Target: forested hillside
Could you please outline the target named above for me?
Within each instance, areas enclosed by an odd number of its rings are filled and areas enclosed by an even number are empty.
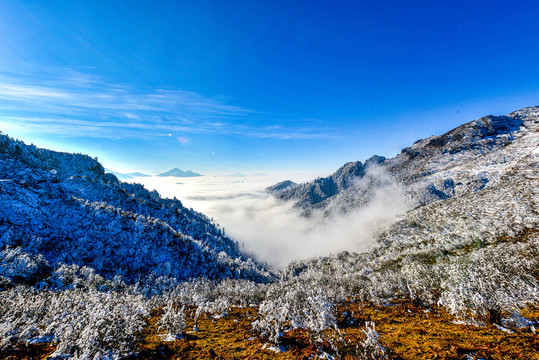
[[[220,228],[204,215],[183,207],[180,201],[160,198],[157,192],[150,192],[140,185],[120,182],[114,175],[106,173],[98,161],[85,155],[61,153],[41,149],[1,135],[0,140],[0,238],[2,248],[17,249],[31,261],[36,262],[35,274],[27,274],[36,281],[63,264],[70,265],[86,266],[108,279],[118,276],[130,283],[151,278],[168,277],[178,280],[200,277],[213,279],[240,278],[258,281],[269,281],[272,275],[253,261],[240,253],[237,244],[227,237]],[[6,278],[8,282],[14,279]]]

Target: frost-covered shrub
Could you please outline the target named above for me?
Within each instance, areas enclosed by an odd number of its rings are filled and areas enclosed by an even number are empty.
[[[528,243],[506,244],[501,244],[493,248],[480,249],[465,261],[456,263],[446,269],[448,276],[443,286],[444,290],[439,299],[439,304],[446,307],[453,313],[464,318],[471,316],[477,319],[496,323],[500,323],[500,312],[504,310],[510,313],[517,311],[521,308],[537,302],[539,295],[539,281],[533,275],[539,265],[538,256],[538,240],[536,235]]]
[[[230,302],[228,298],[224,297],[220,297],[211,302],[206,303],[204,307],[205,309],[204,311],[220,317],[226,315],[230,306]]]
[[[186,325],[184,314],[185,307],[178,308],[171,302],[164,307],[164,312],[163,314],[157,323],[158,328],[165,331],[167,339],[179,338],[182,334],[185,329]]]
[[[305,287],[300,283],[295,284],[281,284],[271,287],[266,298],[261,304],[259,308],[259,317],[252,325],[254,330],[264,337],[276,344],[280,343],[284,331],[295,328],[302,328],[308,330],[311,341],[317,342],[322,340],[322,332],[329,328],[337,328],[336,321],[333,311],[333,305],[327,298],[319,288]]]
[[[154,308],[165,306],[171,302],[176,305],[180,306],[185,305],[199,305],[207,302],[214,297],[214,290],[217,283],[204,278],[199,278],[188,281],[181,282],[175,279],[166,277],[160,277],[155,279],[149,278],[144,280],[144,282],[139,282],[133,287],[134,291],[145,295],[149,300]],[[156,284],[152,281],[155,280]]]
[[[230,306],[230,303],[228,299],[223,297],[220,297],[213,301],[208,301],[203,303],[198,306],[195,313],[193,330],[198,331],[197,325],[199,317],[203,314],[213,315],[216,319],[227,315],[228,310]]]
[[[0,347],[5,348],[15,341],[27,341],[34,338],[39,338],[40,335],[45,335],[39,327],[47,316],[47,306],[52,295],[48,292],[39,293],[29,287],[20,285],[12,289],[0,292]]]
[[[21,286],[0,293],[0,345],[5,348],[14,342],[27,342],[52,341],[58,344],[54,356],[64,356],[79,359],[92,359],[101,356],[117,359],[134,351],[141,332],[147,325],[146,320],[149,315],[146,301],[143,297],[124,293],[72,290],[54,292],[50,291],[36,291],[30,288]]]
[[[405,293],[408,297],[425,305],[430,305],[435,304],[440,290],[439,288],[443,275],[440,270],[440,267],[435,264],[416,263],[412,262],[404,265],[399,273],[406,285],[406,292]]]
[[[227,302],[224,311],[230,306],[256,306],[262,301],[265,295],[267,285],[240,279],[227,279],[220,281],[213,281],[203,278],[194,279],[187,282],[180,282],[176,280],[168,278],[156,278],[157,284],[147,283],[143,285],[137,284],[135,288],[147,296],[151,296],[156,308],[165,305],[171,301],[177,305],[185,305],[206,306],[211,303],[212,308],[219,307],[218,303]],[[213,313],[219,310],[214,309]]]
[[[153,274],[143,279],[143,281],[138,281],[135,285],[136,290],[144,295],[149,298],[156,296],[154,295],[172,294],[176,292],[178,293],[176,297],[180,296],[181,289],[184,283],[179,282],[177,279],[170,277],[166,276],[156,277]],[[191,282],[185,282],[186,284]]]
[[[343,297],[351,296],[360,301],[386,304],[396,298],[413,299],[423,306],[442,305],[452,313],[466,320],[473,318],[482,322],[500,322],[500,315],[506,312],[513,313],[526,306],[539,303],[539,278],[537,271],[539,267],[539,234],[535,228],[507,236],[496,235],[488,240],[480,237],[475,229],[466,230],[463,226],[457,233],[448,230],[432,229],[438,224],[422,222],[420,227],[425,228],[423,240],[418,237],[411,241],[405,236],[406,228],[390,236],[399,238],[363,254],[343,253],[321,258],[296,262],[283,271],[284,280],[301,282],[306,286],[319,286],[335,301],[343,301]]]
[[[365,360],[378,360],[389,359],[385,349],[379,342],[379,336],[375,329],[375,322],[366,322],[365,327],[362,331],[365,337],[360,343],[357,349],[357,355],[358,359]]]
[[[251,306],[260,304],[264,297],[265,297],[267,285],[247,280],[225,279],[225,280],[218,282],[212,292],[212,297],[215,299],[226,299],[229,305],[227,306]]]
[[[100,275],[95,273],[93,269],[85,266],[81,267],[77,265],[73,264],[72,265],[60,264],[60,266],[54,271],[49,280],[52,287],[58,289],[94,289],[103,290],[112,285],[112,282],[106,280]],[[119,286],[120,279],[116,279],[116,285]]]
[[[32,255],[27,253],[20,247],[13,248],[7,247],[0,252],[0,275],[7,279],[16,280],[21,280],[27,282],[32,280],[36,281],[44,276],[48,265],[42,254]]]

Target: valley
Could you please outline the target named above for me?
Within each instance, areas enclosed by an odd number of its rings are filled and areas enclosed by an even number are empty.
[[[364,162],[347,163],[330,176],[302,183],[280,181],[263,195],[244,194],[252,204],[264,200],[296,223],[305,221],[312,233],[297,249],[338,241],[339,232],[325,230],[346,228],[365,247],[347,248],[348,241],[311,256],[293,256],[280,267],[264,265],[263,250],[245,252],[241,231],[220,225],[218,220],[184,206],[181,199],[165,198],[139,184],[122,182],[88,155],[53,152],[0,134],[0,355],[5,359],[32,358],[187,359],[191,358],[256,359],[335,358],[350,359],[539,359],[539,338],[535,330],[539,324],[539,152],[539,107],[529,107],[501,116],[488,116],[466,123],[447,133],[419,140],[390,159],[375,155]],[[280,235],[261,226],[257,229],[269,239]]]

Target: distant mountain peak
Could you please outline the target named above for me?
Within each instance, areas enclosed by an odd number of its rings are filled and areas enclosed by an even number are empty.
[[[151,177],[151,175],[144,174],[139,172],[123,173],[121,173],[108,169],[105,168],[105,172],[113,174],[119,179],[122,180],[126,180],[138,177]]]
[[[121,173],[105,168],[105,172],[108,173],[115,175],[119,180],[127,180],[132,178],[132,176],[128,174],[125,174]]]
[[[158,175],[156,176],[165,177],[195,177],[204,176],[201,174],[197,173],[190,170],[184,171],[178,168],[175,168],[171,170]]]
[[[151,177],[151,175],[146,174],[138,172],[132,172],[125,174],[132,177]]]

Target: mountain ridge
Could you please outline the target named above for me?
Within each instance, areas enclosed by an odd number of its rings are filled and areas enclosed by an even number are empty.
[[[151,177],[152,175],[145,174],[140,172],[132,172],[125,174],[132,177]]]
[[[426,204],[430,202],[451,197],[456,193],[478,190],[497,178],[495,166],[485,168],[483,172],[474,174],[470,171],[456,171],[457,168],[471,161],[476,163],[475,157],[502,151],[509,143],[524,136],[534,128],[539,107],[529,107],[501,116],[487,116],[464,124],[441,135],[436,135],[416,141],[413,145],[405,148],[393,158],[387,159],[375,155],[363,163],[358,161],[345,164],[330,176],[314,180],[274,194],[279,199],[292,202],[307,215],[319,210],[329,212],[347,212],[365,203],[364,194],[357,194],[357,183],[362,181],[369,167],[374,165],[382,168],[404,186],[407,193],[420,204]],[[506,153],[507,160],[515,157],[516,153]]]
[[[105,168],[105,172],[110,173],[114,175],[120,180],[126,180],[138,177],[151,177],[151,175],[148,175],[143,173],[137,172],[125,173],[121,173]]]
[[[62,153],[38,148],[10,138],[6,135],[0,135],[0,232],[0,246],[20,247],[31,257],[42,256],[53,270],[64,264],[72,264],[89,267],[109,279],[120,274],[128,283],[148,278],[168,277],[181,280],[197,277],[218,278],[244,278],[257,281],[269,281],[273,276],[259,264],[242,254],[237,243],[228,238],[220,228],[204,215],[184,207],[179,200],[162,199],[156,191],[149,192],[141,185],[120,182],[113,174],[109,174],[97,160],[86,155]]]
[[[534,321],[523,320],[520,328],[513,325],[523,318],[519,311],[527,306],[536,306],[539,292],[539,211],[539,107],[528,107],[511,113],[506,117],[483,117],[443,134],[418,141],[395,157],[384,161],[385,171],[401,176],[401,185],[408,186],[407,193],[417,194],[434,189],[441,193],[426,199],[377,229],[371,238],[371,248],[361,253],[345,251],[332,255],[291,263],[283,272],[283,277],[292,283],[299,282],[304,286],[328,283],[334,291],[354,294],[356,298],[381,304],[405,298],[411,299],[422,307],[440,306],[465,323],[475,326],[493,325],[516,332]],[[336,194],[327,207],[344,205],[338,202],[348,200],[348,212],[364,204],[361,200],[363,194],[352,187]]]
[[[265,189],[266,192],[272,193],[276,193],[281,192],[287,189],[294,187],[298,184],[290,180],[284,180],[274,185],[270,186]]]
[[[176,177],[195,177],[204,176],[202,175],[194,172],[190,170],[184,171],[178,168],[175,168],[163,173],[162,173],[156,176],[163,177],[169,177],[167,176]]]

